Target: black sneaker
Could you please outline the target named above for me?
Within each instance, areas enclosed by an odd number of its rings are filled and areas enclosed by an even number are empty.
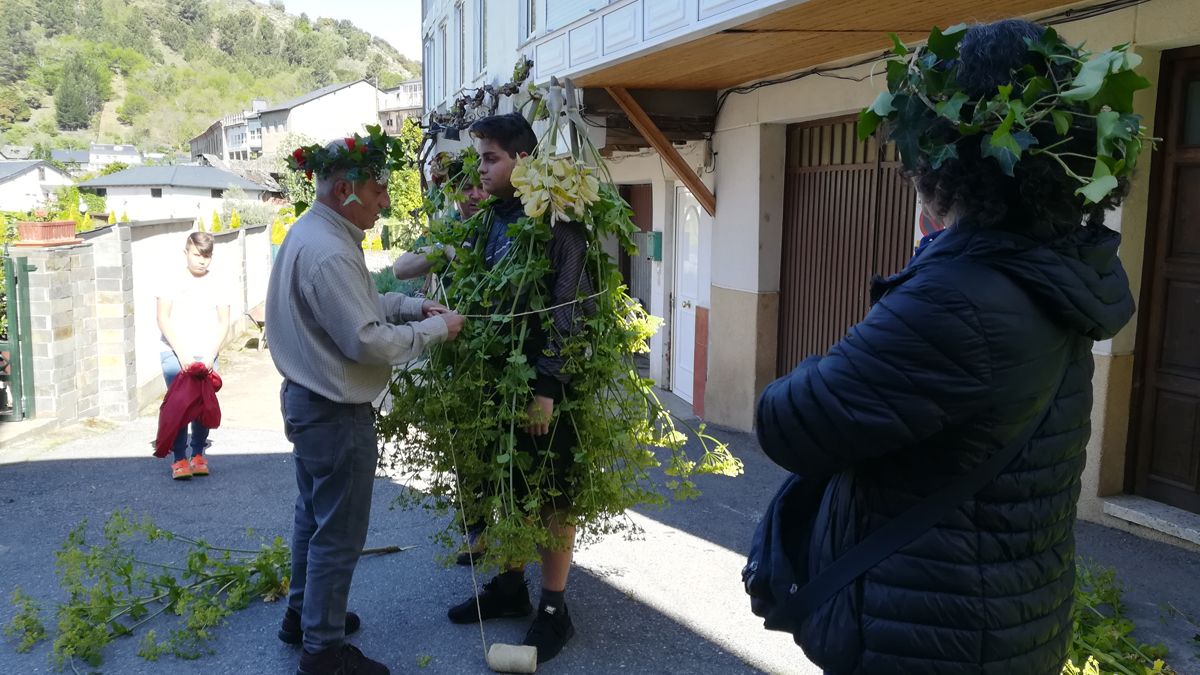
[[[523,580],[512,589],[506,589],[498,575],[483,585],[483,590],[478,596],[478,606],[474,597],[467,600],[449,609],[447,615],[452,622],[458,624],[466,624],[479,622],[481,615],[483,620],[498,618],[511,618],[528,616],[533,610],[529,597],[528,590]]]
[[[302,652],[296,675],[390,675],[389,669],[381,663],[366,657],[358,648],[348,644],[344,644],[312,655],[306,650]]]
[[[299,614],[292,609],[288,608],[277,635],[280,640],[288,644],[297,645],[302,644],[303,636]],[[360,616],[347,610],[345,620],[345,634],[349,636],[357,632],[361,626]]]
[[[537,662],[541,664],[555,657],[575,634],[575,630],[572,623],[565,602],[561,607],[557,607],[543,603],[538,612],[523,641],[523,645],[536,647],[537,651]]]

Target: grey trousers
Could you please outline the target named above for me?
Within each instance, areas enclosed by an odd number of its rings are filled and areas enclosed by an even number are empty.
[[[312,653],[339,646],[344,642],[347,601],[352,578],[366,539],[378,453],[372,405],[335,403],[299,385],[285,380],[281,392],[285,434],[293,446],[298,492],[291,549],[292,565],[288,605],[301,616],[304,649]]]

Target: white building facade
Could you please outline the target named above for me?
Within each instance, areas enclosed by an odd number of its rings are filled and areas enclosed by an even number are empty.
[[[54,202],[58,190],[73,184],[74,180],[71,176],[45,161],[37,160],[23,160],[21,161],[0,161],[0,211],[10,211],[17,212],[28,211]]]
[[[534,83],[569,77],[581,91],[585,116],[604,130],[614,181],[648,193],[649,228],[662,235],[662,261],[650,261],[651,311],[665,320],[651,363],[652,377],[685,398],[708,420],[738,429],[753,428],[755,402],[762,389],[808,354],[823,352],[866,312],[866,288],[871,274],[893,272],[905,263],[920,227],[913,188],[903,179],[893,147],[854,141],[855,116],[884,86],[875,58],[890,47],[886,27],[911,27],[899,37],[911,44],[924,38],[928,27],[1019,16],[1053,23],[1066,40],[1099,48],[1129,42],[1144,59],[1140,71],[1156,85],[1134,97],[1143,121],[1167,152],[1146,150],[1130,196],[1107,221],[1125,237],[1121,250],[1140,313],[1117,337],[1095,345],[1093,432],[1079,509],[1082,517],[1166,541],[1200,543],[1200,351],[1180,345],[1193,344],[1200,255],[1200,222],[1194,218],[1200,175],[1187,166],[1200,144],[1200,98],[1187,94],[1200,88],[1200,6],[1188,0],[1159,0],[1134,6],[1107,4],[1082,15],[1055,1],[1011,0],[889,4],[852,0],[838,5],[791,0],[628,0],[568,2],[525,0],[512,4],[481,0],[429,0],[424,19],[426,112],[445,112],[459,91],[507,81],[518,56],[532,59]],[[654,121],[681,116],[657,100],[702,93],[716,98],[703,138],[680,143],[631,142],[629,113],[610,104],[625,91]],[[442,136],[438,149],[460,147]]]
[[[187,218],[208,229],[213,213],[221,213],[225,190],[239,188],[244,191],[246,200],[257,201],[263,199],[267,190],[263,187],[217,168],[204,166],[164,166],[130,169],[80,183],[80,187],[104,196],[109,210],[132,221],[161,220]]]
[[[322,142],[344,137],[353,133],[364,133],[366,126],[378,124],[382,92],[365,79],[351,83],[331,86],[263,110],[259,114],[261,129],[261,153],[268,158],[279,152],[281,144],[289,134],[303,136]]]

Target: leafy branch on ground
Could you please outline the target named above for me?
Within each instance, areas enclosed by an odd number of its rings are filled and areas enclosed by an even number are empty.
[[[249,605],[256,597],[268,602],[287,595],[290,553],[280,536],[253,549],[224,548],[161,528],[147,517],[137,521],[124,511],[113,513],[104,526],[100,542],[88,542],[86,520],[72,530],[55,557],[60,586],[68,599],[55,609],[56,626],[51,657],[55,667],[73,666],[76,659],[94,667],[101,664],[105,647],[117,637],[130,635],[165,613],[179,618],[162,639],[157,630],[147,630],[137,653],[150,661],[167,654],[190,660],[201,656],[228,615]],[[40,606],[18,588],[12,595],[19,612],[5,628],[5,634],[18,642],[16,650],[24,652],[50,637],[40,618]],[[149,559],[148,543],[184,549],[183,562]]]
[[[1152,645],[1143,643],[1132,635],[1136,627],[1126,615],[1121,597],[1122,589],[1112,568],[1094,567],[1081,562],[1077,565],[1075,597],[1073,612],[1073,637],[1069,652],[1069,659],[1062,671],[1064,675],[1107,675],[1111,674],[1138,675],[1172,674],[1176,672],[1163,662],[1169,650],[1162,644]]]

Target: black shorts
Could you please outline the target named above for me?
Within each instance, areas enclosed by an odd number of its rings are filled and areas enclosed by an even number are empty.
[[[534,462],[530,470],[535,471],[545,462],[549,462],[552,485],[564,494],[554,498],[553,503],[558,506],[569,503],[572,492],[570,478],[571,470],[575,463],[575,451],[578,441],[574,426],[569,420],[561,419],[552,426],[550,433],[543,436],[532,436],[520,430],[515,432],[515,444],[518,453],[532,456]],[[529,489],[523,474],[518,471],[514,477],[514,490],[516,497],[521,498],[528,494]]]

